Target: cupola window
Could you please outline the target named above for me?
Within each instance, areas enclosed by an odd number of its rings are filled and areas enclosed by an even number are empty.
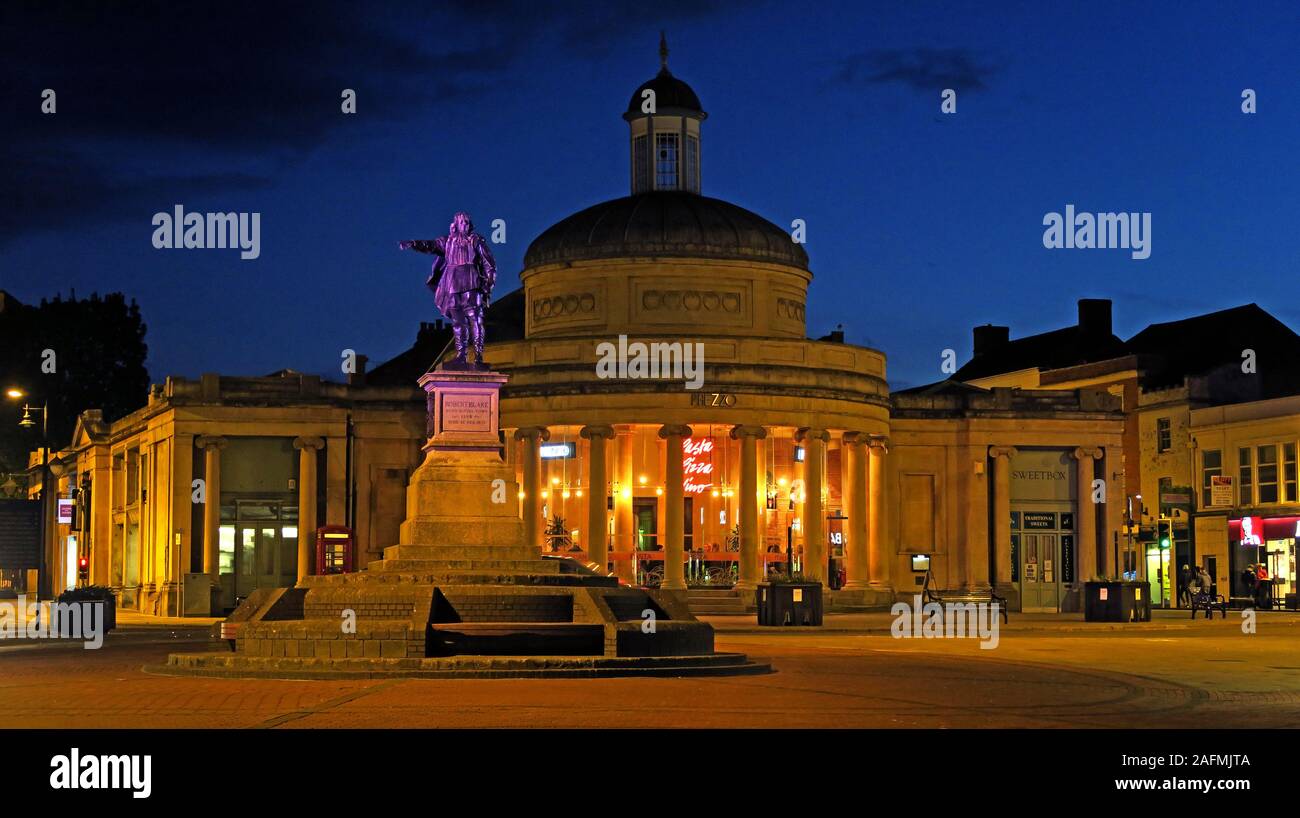
[[[699,138],[689,134],[686,139],[685,189],[696,193],[700,192],[699,173]]]
[[[643,135],[633,138],[633,158],[634,178],[633,193],[646,192],[650,188],[648,176],[649,172],[648,141],[647,137]]]
[[[656,180],[655,187],[659,190],[678,190],[679,152],[678,135],[671,133],[657,133],[655,137],[656,161]]]

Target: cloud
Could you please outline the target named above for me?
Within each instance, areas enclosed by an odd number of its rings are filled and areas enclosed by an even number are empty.
[[[844,85],[879,84],[901,84],[917,90],[936,91],[951,88],[960,91],[986,90],[990,79],[1000,70],[998,66],[980,58],[974,51],[962,48],[936,48],[916,47],[904,49],[872,49],[847,56],[840,61],[831,78],[832,84]]]
[[[650,12],[596,5],[586,10],[560,3],[489,0],[475,3],[394,2],[385,4],[330,0],[311,2],[140,2],[131,4],[10,0],[0,18],[0,116],[7,137],[0,145],[0,245],[33,231],[61,229],[78,222],[111,220],[137,202],[156,202],[155,192],[170,202],[183,192],[251,189],[271,185],[281,171],[316,150],[351,122],[339,110],[342,88],[354,88],[368,124],[426,118],[439,108],[499,87],[542,40],[555,37],[569,57],[598,56],[611,46],[608,26],[657,38],[658,22],[713,12],[719,4],[671,0]],[[59,112],[51,116],[40,112],[41,91],[55,89]]]

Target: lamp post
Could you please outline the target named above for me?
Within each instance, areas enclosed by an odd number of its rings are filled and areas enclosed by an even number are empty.
[[[46,542],[48,529],[47,512],[48,497],[47,493],[49,465],[48,436],[48,399],[39,407],[23,403],[23,416],[19,423],[20,427],[31,428],[36,425],[30,414],[36,411],[41,412],[41,476],[39,526],[39,541],[37,576],[37,590],[38,598],[49,598],[52,594],[52,587],[47,586],[49,580],[46,563]],[[19,388],[9,388],[6,392],[7,397],[14,400],[22,400],[28,395]]]

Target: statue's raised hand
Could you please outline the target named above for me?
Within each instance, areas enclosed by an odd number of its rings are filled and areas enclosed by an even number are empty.
[[[409,250],[413,245],[413,241],[409,240],[404,240],[399,242],[399,250]]]

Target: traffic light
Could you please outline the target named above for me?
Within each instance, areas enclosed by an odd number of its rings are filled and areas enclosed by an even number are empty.
[[[87,556],[82,555],[78,559],[78,578],[80,582],[84,582],[88,581],[89,575],[89,561]]]

